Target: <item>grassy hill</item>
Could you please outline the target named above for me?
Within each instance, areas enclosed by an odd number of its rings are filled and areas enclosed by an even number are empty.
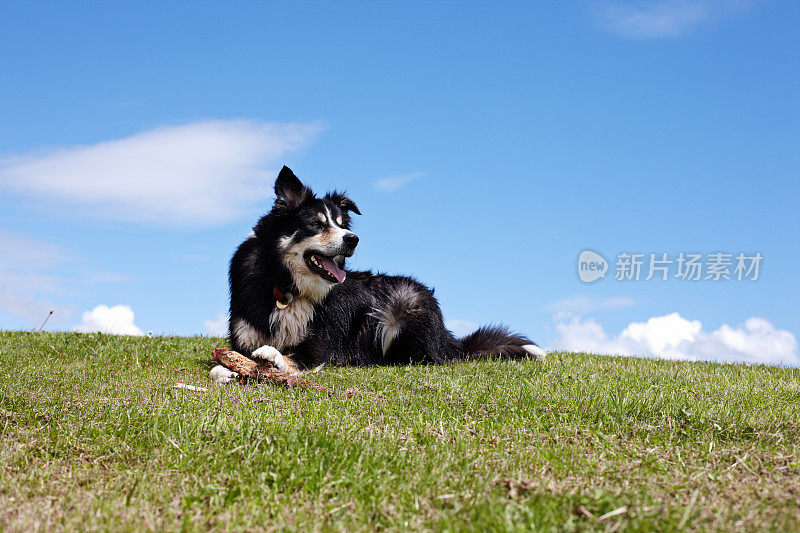
[[[369,393],[352,399],[258,385],[216,387],[207,382],[208,356],[220,339],[0,332],[0,530],[98,529],[303,529],[596,530],[624,528],[634,530],[800,530],[800,370],[755,366],[688,363],[561,353],[541,362],[478,361],[439,367],[329,368],[313,379],[340,390],[355,387]],[[177,381],[207,387],[207,393],[171,389]]]

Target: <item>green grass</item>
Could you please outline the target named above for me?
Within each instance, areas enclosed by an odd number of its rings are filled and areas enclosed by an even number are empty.
[[[253,384],[217,387],[207,383],[208,355],[220,339],[0,332],[0,530],[194,530],[327,529],[529,530],[800,530],[800,369],[676,362],[560,353],[543,362],[476,361],[439,367],[328,368],[313,379],[342,391],[355,387],[366,393],[351,399]],[[176,381],[209,387],[206,393],[171,389]]]

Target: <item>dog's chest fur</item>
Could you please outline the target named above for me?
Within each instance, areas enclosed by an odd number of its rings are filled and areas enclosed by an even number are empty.
[[[287,347],[297,345],[305,339],[308,327],[314,315],[314,304],[308,299],[302,296],[296,298],[284,309],[275,308],[270,315],[269,319],[271,334],[268,344],[280,351]]]

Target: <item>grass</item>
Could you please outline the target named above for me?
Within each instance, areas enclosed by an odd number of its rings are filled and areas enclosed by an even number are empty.
[[[94,334],[0,332],[0,529],[10,531],[53,530],[273,530],[606,530],[800,530],[800,369],[603,357],[568,353],[554,354],[545,362],[476,361],[440,367],[329,368],[313,379],[340,390],[355,387],[368,393],[352,399],[259,385],[214,387],[206,381],[208,355],[221,340],[204,337],[125,337]],[[172,389],[176,381],[209,387],[206,393]]]

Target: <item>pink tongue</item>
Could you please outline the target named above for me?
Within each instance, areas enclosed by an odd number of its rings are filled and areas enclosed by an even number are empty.
[[[335,263],[331,258],[325,257],[317,256],[322,266],[337,279],[338,283],[343,283],[345,279],[346,275],[345,271],[341,270]]]

